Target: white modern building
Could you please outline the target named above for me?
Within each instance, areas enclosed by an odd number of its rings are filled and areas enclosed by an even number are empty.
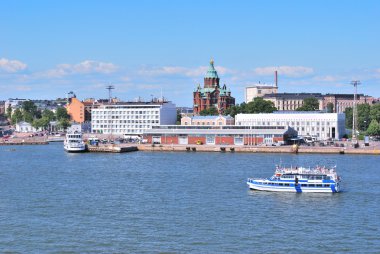
[[[274,84],[263,84],[259,83],[253,86],[246,87],[245,90],[245,103],[248,103],[252,101],[256,98],[258,97],[262,97],[268,94],[277,94],[278,92],[278,78],[277,71],[274,72],[275,76]]]
[[[209,115],[211,116],[186,116],[181,118],[181,125],[209,125],[216,125],[221,126],[230,125],[234,125],[234,118],[228,115],[226,116],[221,115],[215,116]]]
[[[268,114],[237,114],[235,117],[235,125],[261,126],[288,126],[294,129],[298,132],[298,136],[309,136],[314,137],[319,140],[324,140],[330,138],[338,139],[343,137],[345,134],[345,113],[333,113],[305,112],[295,112],[290,113],[288,112],[279,112]]]
[[[259,97],[263,97],[268,94],[277,94],[278,90],[278,87],[274,85],[260,84],[255,84],[257,85],[250,86],[245,88],[245,103],[248,103],[252,101],[256,98]]]
[[[145,130],[150,129],[154,126],[165,125],[172,125],[176,124],[177,113],[175,104],[168,102],[121,102],[123,103],[109,104],[104,104],[96,108],[92,109],[91,126],[93,133],[97,133],[121,135],[134,137],[135,136],[142,135]]]

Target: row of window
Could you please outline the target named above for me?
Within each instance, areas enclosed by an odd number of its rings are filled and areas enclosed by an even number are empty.
[[[313,132],[315,131],[319,131],[321,130],[323,132],[325,131],[325,127],[321,127],[321,129],[320,127],[316,127],[315,129],[315,127],[311,127],[311,131]],[[296,127],[295,129],[298,131],[303,131],[301,132],[305,131],[305,127]],[[307,126],[306,131],[310,131],[310,128],[308,127]]]
[[[160,120],[92,120],[93,125],[94,124],[105,123],[157,123],[158,125],[159,121]]]
[[[232,134],[191,134],[192,137],[207,137],[211,138],[220,137],[239,137],[244,138],[242,137],[247,137],[246,135]],[[251,136],[249,137],[258,138],[265,138],[280,137],[284,137],[280,134],[274,134],[276,135],[270,134],[266,134],[262,135],[257,135]],[[165,134],[154,134],[158,136]]]
[[[135,110],[131,110],[115,111],[114,110],[102,111],[93,110],[92,113],[95,115],[102,115],[115,114],[140,114],[138,115],[147,114],[159,114],[159,110],[140,111]]]
[[[212,123],[210,124],[210,122],[197,122],[193,122],[193,125],[210,125],[215,125],[215,122],[211,122]],[[218,124],[219,126],[223,125],[223,122],[218,122]],[[188,122],[185,122],[185,125],[188,125]]]
[[[317,180],[322,180],[326,179],[330,180],[330,176],[322,175],[307,175],[303,174],[305,175],[300,175],[301,180],[302,179]],[[282,175],[281,178],[284,179],[294,179],[295,177],[295,175]]]
[[[125,116],[117,116],[119,115],[113,116],[106,116],[102,115],[104,116],[94,116],[91,118],[96,119],[159,119],[159,116],[157,115],[143,115]]]
[[[254,121],[239,121],[238,124],[241,125],[247,125],[266,126],[292,126],[290,127],[297,126],[331,126],[335,126],[335,121],[332,122],[326,121],[300,121]]]
[[[124,134],[142,134],[144,130],[145,129],[122,129],[124,130],[116,129],[118,130],[110,129],[105,129],[103,130],[92,130],[96,133],[111,134],[117,134],[115,133]]]
[[[101,125],[93,125],[92,129],[112,129],[110,128],[117,130],[117,129],[134,128],[139,128],[150,129],[151,127],[151,125],[105,125],[99,124]]]
[[[306,184],[300,184],[301,187],[330,187],[330,184],[310,184],[304,183]],[[280,186],[290,186],[290,183],[279,183],[267,182],[262,183],[265,185]]]

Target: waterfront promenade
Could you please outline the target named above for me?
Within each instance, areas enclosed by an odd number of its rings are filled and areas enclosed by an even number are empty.
[[[138,145],[138,151],[162,151],[185,152],[229,152],[252,153],[285,153],[320,154],[355,154],[380,155],[380,144],[376,144],[368,147],[353,148],[348,146],[346,147],[333,147],[303,146],[295,147],[290,145],[286,146],[235,146],[227,145],[229,146],[209,145],[156,145],[152,146],[151,144],[142,144]]]
[[[199,145],[191,144],[185,145],[143,144],[129,143],[111,144],[109,143],[96,146],[88,146],[90,152],[110,152],[115,153],[135,151],[152,151],[157,152],[161,151],[165,152],[169,151],[178,152],[227,152],[250,153],[289,153],[312,154],[357,154],[380,155],[380,142],[370,142],[370,146],[364,146],[363,140],[358,143],[360,144],[359,148],[353,148],[350,142],[338,142],[338,146],[306,146],[304,145],[296,147],[291,145],[281,146],[266,146],[262,145],[252,146],[226,145]],[[49,144],[48,137],[44,136],[30,137],[27,135],[19,135],[16,137],[5,139],[0,139],[0,146],[5,145],[45,145]]]

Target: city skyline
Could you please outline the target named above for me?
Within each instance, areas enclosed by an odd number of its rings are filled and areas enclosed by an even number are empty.
[[[203,81],[210,58],[214,58],[221,85],[226,84],[230,89],[238,104],[244,101],[244,88],[259,82],[270,84],[274,82],[274,69],[279,71],[279,92],[353,93],[353,88],[350,84],[351,80],[362,80],[358,92],[380,98],[380,74],[379,53],[380,35],[375,32],[380,23],[376,16],[380,6],[380,2],[374,1],[359,2],[353,1],[338,2],[318,1],[308,2],[294,1],[290,3],[271,1],[240,2],[236,3],[221,1],[214,2],[184,1],[179,4],[173,4],[169,1],[142,1],[131,3],[116,1],[109,3],[97,1],[85,1],[78,3],[74,1],[56,2],[41,1],[27,2],[2,2],[3,15],[0,19],[0,29],[2,36],[0,43],[0,100],[19,97],[33,99],[51,99],[64,96],[70,91],[74,91],[78,98],[108,98],[106,86],[112,84],[115,88],[113,95],[125,100],[132,100],[139,97],[145,100],[161,96],[161,90],[164,97],[180,106],[192,106],[192,93]]]

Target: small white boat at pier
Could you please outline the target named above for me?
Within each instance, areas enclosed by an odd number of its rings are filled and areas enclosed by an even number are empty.
[[[70,152],[82,152],[86,151],[86,145],[83,140],[82,137],[82,133],[78,132],[68,132],[64,141],[64,147],[65,151]]]

